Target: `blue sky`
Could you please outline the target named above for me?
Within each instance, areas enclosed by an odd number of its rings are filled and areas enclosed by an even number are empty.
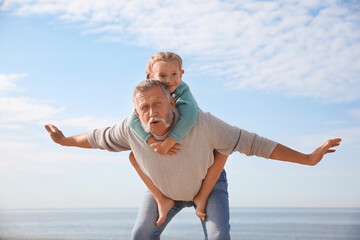
[[[360,7],[356,1],[241,1],[180,1],[176,3],[163,1],[102,1],[98,0],[40,1],[5,0],[0,2],[0,208],[121,207],[139,207],[145,187],[127,160],[128,153],[110,153],[106,151],[65,148],[52,143],[42,125],[48,123],[56,124],[67,136],[90,131],[94,128],[113,125],[130,114],[133,108],[131,96],[133,87],[145,77],[145,67],[148,59],[158,51],[174,51],[183,57],[185,74],[182,79],[188,83],[201,109],[208,111],[229,123],[277,141],[300,151],[309,153],[329,138],[340,137],[344,140],[335,154],[329,155],[315,167],[310,167],[251,157],[236,153],[230,157],[226,166],[229,182],[230,203],[231,207],[360,207],[360,164],[358,154],[360,147]]]

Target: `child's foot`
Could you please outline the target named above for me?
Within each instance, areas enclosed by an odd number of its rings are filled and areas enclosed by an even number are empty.
[[[196,212],[195,212],[198,217],[203,221],[207,220],[206,219],[206,215],[205,211],[206,205],[206,201],[207,200],[203,201],[197,198],[194,199],[194,203],[195,203],[197,207],[196,208]]]
[[[167,216],[168,211],[174,206],[174,201],[171,199],[166,197],[162,199],[160,200],[162,201],[157,201],[158,207],[158,211],[159,217],[156,223],[157,226],[161,226],[165,221]]]

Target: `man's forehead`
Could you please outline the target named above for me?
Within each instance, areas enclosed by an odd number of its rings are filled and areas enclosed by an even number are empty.
[[[148,89],[143,91],[138,91],[135,93],[134,100],[137,102],[143,102],[155,99],[159,99],[166,98],[166,95],[160,86],[153,86]]]

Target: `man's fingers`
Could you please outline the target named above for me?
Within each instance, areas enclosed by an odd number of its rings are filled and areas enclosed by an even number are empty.
[[[47,133],[51,133],[52,132],[49,126],[50,125],[45,125],[45,129],[49,132]]]
[[[339,146],[342,139],[338,138],[336,138],[328,140],[325,144],[329,145],[330,147],[335,146]]]
[[[330,139],[325,142],[321,148],[326,151],[324,152],[326,153],[330,153],[336,151],[331,149],[331,148],[336,147],[340,145],[341,139],[339,138],[333,138],[335,139]]]
[[[54,125],[48,124],[45,126],[46,129],[50,134],[56,132],[58,130]]]
[[[58,131],[59,131],[57,127],[53,125],[49,124],[45,125],[46,130],[50,133],[52,133]]]

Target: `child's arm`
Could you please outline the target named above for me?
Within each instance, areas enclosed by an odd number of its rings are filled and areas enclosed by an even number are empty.
[[[178,142],[180,142],[191,129],[195,124],[197,116],[198,107],[197,103],[190,90],[187,84],[182,81],[178,88],[174,91],[173,95],[175,102],[175,104],[180,114],[180,117],[178,121],[171,131],[169,137],[173,139]]]
[[[129,126],[138,137],[146,143],[151,135],[151,133],[149,133],[145,132],[141,124],[140,120],[135,113],[135,111],[133,111],[133,113],[129,116],[128,123]]]
[[[153,145],[156,152],[163,155],[168,154],[169,150],[173,147],[176,142],[180,142],[191,129],[194,125],[196,121],[197,116],[198,106],[187,84],[183,82],[181,82],[178,88],[173,92],[172,96],[174,97],[175,103],[180,115],[180,117],[178,121],[170,132],[168,137],[164,141],[159,144]],[[153,143],[153,139],[148,139],[147,143],[149,144]]]
[[[206,217],[206,213],[205,212],[207,200],[223,169],[227,160],[228,156],[229,155],[224,155],[214,150],[214,161],[213,165],[209,168],[201,187],[198,193],[194,198],[194,202],[197,206],[196,210],[196,214],[201,220],[205,221]]]
[[[154,185],[152,181],[140,168],[132,152],[131,152],[129,156],[130,161],[140,177],[148,188],[152,194],[156,202],[157,202],[158,208],[159,217],[156,223],[157,226],[160,226],[166,219],[167,214],[170,209],[174,206],[174,201],[171,199],[167,197]]]

